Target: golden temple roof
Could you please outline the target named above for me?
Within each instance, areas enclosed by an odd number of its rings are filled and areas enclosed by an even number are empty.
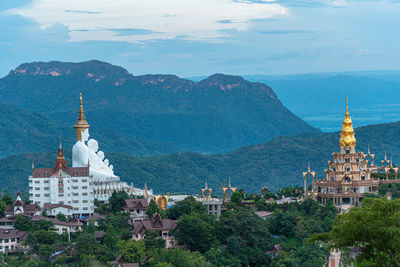
[[[346,110],[344,120],[343,118],[342,128],[340,140],[340,146],[343,147],[347,146],[354,147],[356,146],[356,142],[355,135],[351,118],[348,109],[348,99],[346,96]]]
[[[82,98],[82,94],[80,94],[80,106],[79,110],[78,119],[74,126],[76,134],[77,141],[81,140],[81,134],[84,130],[89,128],[90,127],[85,118],[83,107]]]

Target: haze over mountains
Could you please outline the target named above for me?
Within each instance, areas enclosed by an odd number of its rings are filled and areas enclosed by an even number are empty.
[[[22,64],[0,80],[0,101],[3,105],[4,113],[13,113],[13,119],[2,116],[0,127],[4,127],[6,135],[3,139],[6,149],[1,149],[4,156],[14,153],[38,151],[51,151],[56,146],[59,134],[68,146],[73,144],[73,125],[77,116],[79,93],[83,92],[85,113],[91,128],[90,134],[100,140],[100,148],[106,151],[113,151],[129,153],[137,155],[178,151],[221,152],[232,151],[241,146],[266,142],[276,136],[316,130],[297,117],[280,103],[272,89],[265,84],[249,82],[238,76],[231,76],[216,74],[199,82],[194,82],[171,75],[152,75],[134,76],[121,67],[94,60],[82,63],[42,62]],[[27,138],[9,138],[14,134],[7,129],[10,124],[31,132]],[[36,123],[24,123],[26,117],[30,122],[38,120],[43,124],[36,128]],[[16,106],[26,111],[14,110],[11,106]],[[16,126],[15,121],[21,121]]]
[[[371,124],[386,122],[391,122],[400,120],[400,71],[377,71],[375,72],[352,72],[311,74],[279,76],[253,75],[245,76],[247,80],[266,83],[272,87],[284,105],[308,123],[325,131],[336,131],[340,129],[340,125],[335,123],[342,118],[344,101],[345,97],[348,96],[350,101],[350,105],[356,126],[363,126]]]

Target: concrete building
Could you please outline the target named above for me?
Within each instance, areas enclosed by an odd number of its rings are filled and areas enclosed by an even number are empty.
[[[13,252],[15,252],[22,248],[20,244],[22,242],[21,241],[25,240],[28,234],[27,232],[23,231],[16,230],[10,229],[0,229],[0,252],[2,252],[6,254]]]
[[[32,174],[29,178],[29,197],[31,202],[39,205],[42,209],[46,207],[48,209],[53,213],[60,212],[60,211],[65,212],[64,215],[83,216],[88,216],[92,214],[94,210],[94,204],[93,191],[91,185],[92,178],[89,174],[89,167],[68,167],[68,161],[65,160],[61,143],[58,150],[58,155],[53,168],[36,168],[33,166]],[[55,211],[51,207],[57,207]],[[68,208],[72,206],[72,210]]]

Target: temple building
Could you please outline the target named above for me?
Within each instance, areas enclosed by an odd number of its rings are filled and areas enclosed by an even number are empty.
[[[135,188],[133,185],[129,185],[125,182],[120,181],[120,178],[114,174],[113,168],[108,159],[105,159],[104,151],[99,151],[98,142],[93,139],[89,139],[89,127],[90,127],[85,118],[82,100],[82,95],[80,95],[80,103],[78,115],[78,119],[74,126],[76,137],[76,142],[73,147],[72,152],[72,163],[73,167],[85,167],[89,168],[89,173],[91,177],[91,183],[93,195],[93,198],[102,201],[107,202],[114,191],[124,191],[131,196],[146,196],[150,197],[154,194],[152,190]]]
[[[326,204],[329,199],[332,199],[333,203],[339,210],[346,209],[356,206],[360,206],[361,201],[365,193],[377,194],[380,182],[378,178],[374,178],[370,175],[379,171],[377,170],[383,168],[375,165],[374,159],[375,155],[370,153],[369,148],[367,154],[356,151],[356,140],[352,122],[348,108],[348,101],[346,98],[346,110],[339,141],[340,151],[332,153],[333,159],[328,162],[328,169],[325,169],[325,178],[315,181],[315,172],[311,172],[310,167],[307,172],[303,172],[303,176],[306,188],[306,179],[311,176],[313,180],[310,193],[305,191],[305,195],[313,198],[322,204]]]

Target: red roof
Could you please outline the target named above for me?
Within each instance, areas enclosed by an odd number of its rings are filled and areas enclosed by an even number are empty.
[[[125,210],[140,210],[148,207],[148,201],[145,199],[126,199],[125,202],[125,206],[122,208]]]
[[[166,219],[162,219],[161,215],[159,214],[153,214],[151,219],[149,220],[145,220],[137,222],[134,222],[134,228],[133,233],[135,234],[139,234],[143,235],[146,231],[150,230],[161,231],[170,231],[176,228],[177,224],[177,220]]]
[[[68,163],[69,162],[64,159],[62,148],[60,143],[60,147],[58,153],[57,159],[54,163],[54,167],[52,168],[33,168],[32,178],[33,177],[49,177],[57,175],[59,170],[61,170],[67,173],[68,175],[73,176],[89,176],[89,167],[68,167]]]

